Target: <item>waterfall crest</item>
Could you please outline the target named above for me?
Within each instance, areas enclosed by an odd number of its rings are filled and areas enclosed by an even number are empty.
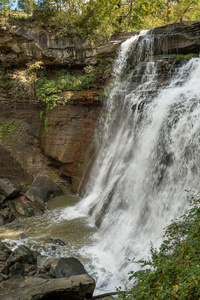
[[[99,229],[95,251],[100,253],[102,262],[106,258],[115,273],[123,271],[127,274],[130,268],[128,260],[133,258],[140,259],[148,256],[150,241],[156,246],[160,243],[159,237],[163,228],[174,218],[178,217],[187,208],[187,194],[184,189],[198,191],[199,187],[200,155],[198,148],[200,140],[200,127],[199,123],[200,109],[200,58],[193,58],[184,62],[167,57],[162,58],[158,57],[142,62],[144,58],[151,55],[152,41],[152,35],[143,33],[139,36],[133,37],[123,44],[114,68],[114,79],[106,91],[106,99],[96,135],[97,155],[90,177],[85,198],[74,208],[64,210],[62,217],[70,216],[87,215],[91,223],[96,225]],[[130,52],[138,50],[134,57],[138,63],[134,68],[127,70]]]

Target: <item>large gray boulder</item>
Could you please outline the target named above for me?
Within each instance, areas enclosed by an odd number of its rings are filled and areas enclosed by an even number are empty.
[[[60,278],[65,277],[75,276],[77,275],[86,274],[84,267],[79,260],[73,257],[69,257],[71,258],[58,258],[51,262],[51,265],[49,273],[52,277]]]
[[[62,300],[60,299],[76,300],[87,299],[91,298],[95,287],[95,282],[91,277],[86,274],[82,275],[72,276],[68,278],[52,279],[34,278],[30,277],[26,279],[11,279],[0,283],[0,300],[16,300],[51,299]]]
[[[42,202],[40,203],[46,202],[53,197],[63,195],[63,192],[59,186],[51,180],[48,176],[44,175],[38,174],[32,184],[29,188],[25,195],[26,197],[32,201],[33,201]]]
[[[12,199],[18,196],[20,192],[9,179],[5,178],[0,178],[0,194],[4,195],[5,196],[9,199]],[[2,199],[2,196],[1,197]]]

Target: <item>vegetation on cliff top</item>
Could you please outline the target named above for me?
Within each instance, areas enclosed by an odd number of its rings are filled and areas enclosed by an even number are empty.
[[[60,102],[65,103],[70,100],[72,91],[81,91],[90,89],[94,87],[101,92],[102,90],[102,85],[108,76],[111,70],[111,64],[104,60],[98,59],[98,65],[94,67],[89,65],[82,70],[80,70],[76,73],[77,70],[61,69],[47,69],[41,60],[34,63],[27,64],[27,68],[12,70],[0,68],[0,87],[4,90],[17,98],[34,100],[39,100],[45,104],[46,104],[48,109],[52,109]],[[61,102],[60,93],[64,92],[67,91],[69,92]]]
[[[92,0],[87,1],[83,0],[43,0],[39,1],[31,0],[0,0],[0,11],[5,15],[10,15],[11,18],[17,18],[22,21],[35,21],[48,27],[51,32],[68,35],[75,33],[83,37],[87,38],[88,41],[101,43],[108,39],[111,34],[136,30],[147,29],[173,22],[196,20],[200,20],[200,0],[176,0],[178,1],[167,0],[100,0],[102,1]],[[20,11],[18,16],[16,10],[17,6]],[[22,12],[26,12],[28,15],[22,15]],[[15,8],[15,12],[10,10]]]
[[[134,286],[126,294],[119,291],[119,299],[127,300],[136,299],[152,300],[161,299],[168,299],[195,300],[200,299],[200,217],[200,200],[199,195],[191,197],[191,208],[178,220],[173,221],[169,226],[165,228],[164,239],[158,251],[152,248],[151,251],[151,260],[139,261],[142,267],[150,266],[150,268],[145,269],[135,272],[131,272],[130,279],[135,279]]]

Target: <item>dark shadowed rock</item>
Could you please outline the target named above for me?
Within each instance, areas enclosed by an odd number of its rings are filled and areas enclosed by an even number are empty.
[[[35,261],[35,259],[33,255],[33,251],[32,251],[27,247],[23,245],[21,245],[13,251],[13,254],[21,259],[18,260],[23,261],[30,263],[34,263]]]
[[[9,253],[5,252],[5,251],[0,249],[0,261],[6,261],[9,257],[10,256]]]
[[[6,198],[6,196],[5,195],[0,193],[0,205],[3,203]]]
[[[11,181],[6,178],[0,178],[0,193],[6,196],[7,198],[12,199],[18,196],[20,192],[14,185]]]
[[[0,226],[3,226],[4,224],[5,218],[1,213],[0,215]]]
[[[47,241],[56,245],[63,246],[67,245],[65,241],[61,240],[62,239],[55,238],[51,237],[53,238],[49,238]]]
[[[24,268],[23,267],[20,263],[16,262],[12,267],[11,265],[10,272],[11,276],[13,277],[17,275],[21,275],[22,276],[24,272]]]
[[[48,176],[44,175],[38,174],[30,187],[26,193],[25,196],[32,201],[42,202],[46,202],[47,201],[55,196],[59,196],[63,194],[63,192],[58,185],[53,182]]]
[[[83,265],[80,262],[80,261],[75,258],[71,257],[72,258],[58,258],[51,262],[51,267],[49,273],[52,276],[58,278],[74,276],[84,274],[86,274],[86,272]]]

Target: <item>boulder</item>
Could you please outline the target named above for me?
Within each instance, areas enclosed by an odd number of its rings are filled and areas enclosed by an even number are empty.
[[[84,273],[84,275],[72,276],[68,278],[52,279],[35,278],[19,279],[11,279],[0,283],[0,300],[27,300],[38,299],[54,299],[59,300],[64,299],[73,300],[90,299],[92,296],[95,287],[95,283],[93,279]]]
[[[56,245],[63,246],[67,245],[68,244],[64,241],[60,239],[51,237],[52,238],[48,238],[47,242],[48,242],[52,243]]]
[[[6,196],[5,195],[0,193],[0,207],[2,205],[6,198]]]
[[[82,264],[76,258],[61,258],[55,259],[42,256],[37,252],[31,250],[25,246],[22,245],[13,251],[8,248],[0,241],[0,254],[1,258],[0,279],[0,300],[12,300],[16,299],[20,300],[45,299],[54,299],[58,300],[65,299],[72,300],[87,299],[91,299],[95,286],[95,281],[86,273]]]
[[[4,224],[5,218],[1,213],[0,215],[0,226],[3,226]]]
[[[32,201],[42,202],[40,203],[46,202],[53,197],[63,195],[63,192],[58,185],[51,180],[48,176],[44,175],[38,174],[30,187],[26,193],[25,196]]]
[[[10,256],[9,253],[5,252],[5,251],[0,249],[0,261],[6,261],[9,257]]]
[[[54,277],[59,278],[74,276],[83,274],[87,274],[85,270],[83,265],[80,262],[80,261],[73,257],[69,258],[58,258],[53,260],[55,261],[51,262],[51,267],[49,273],[50,275]]]
[[[15,275],[20,275],[22,276],[24,272],[24,268],[23,268],[22,264],[21,264],[18,262],[15,263],[15,264],[10,267],[10,273],[12,277],[17,276]]]
[[[25,216],[30,217],[34,215],[43,213],[45,209],[44,206],[44,204],[36,202],[33,202],[29,200],[27,201],[19,201],[17,202],[15,208],[16,206],[16,212],[20,214],[21,215]]]
[[[18,196],[20,192],[14,185],[11,181],[6,178],[0,178],[0,193],[4,195],[9,199],[12,199]]]
[[[26,262],[31,263],[31,264],[35,262],[34,252],[32,251],[27,247],[23,245],[21,245],[13,251],[14,256],[15,256],[19,257],[19,261],[23,261]]]

